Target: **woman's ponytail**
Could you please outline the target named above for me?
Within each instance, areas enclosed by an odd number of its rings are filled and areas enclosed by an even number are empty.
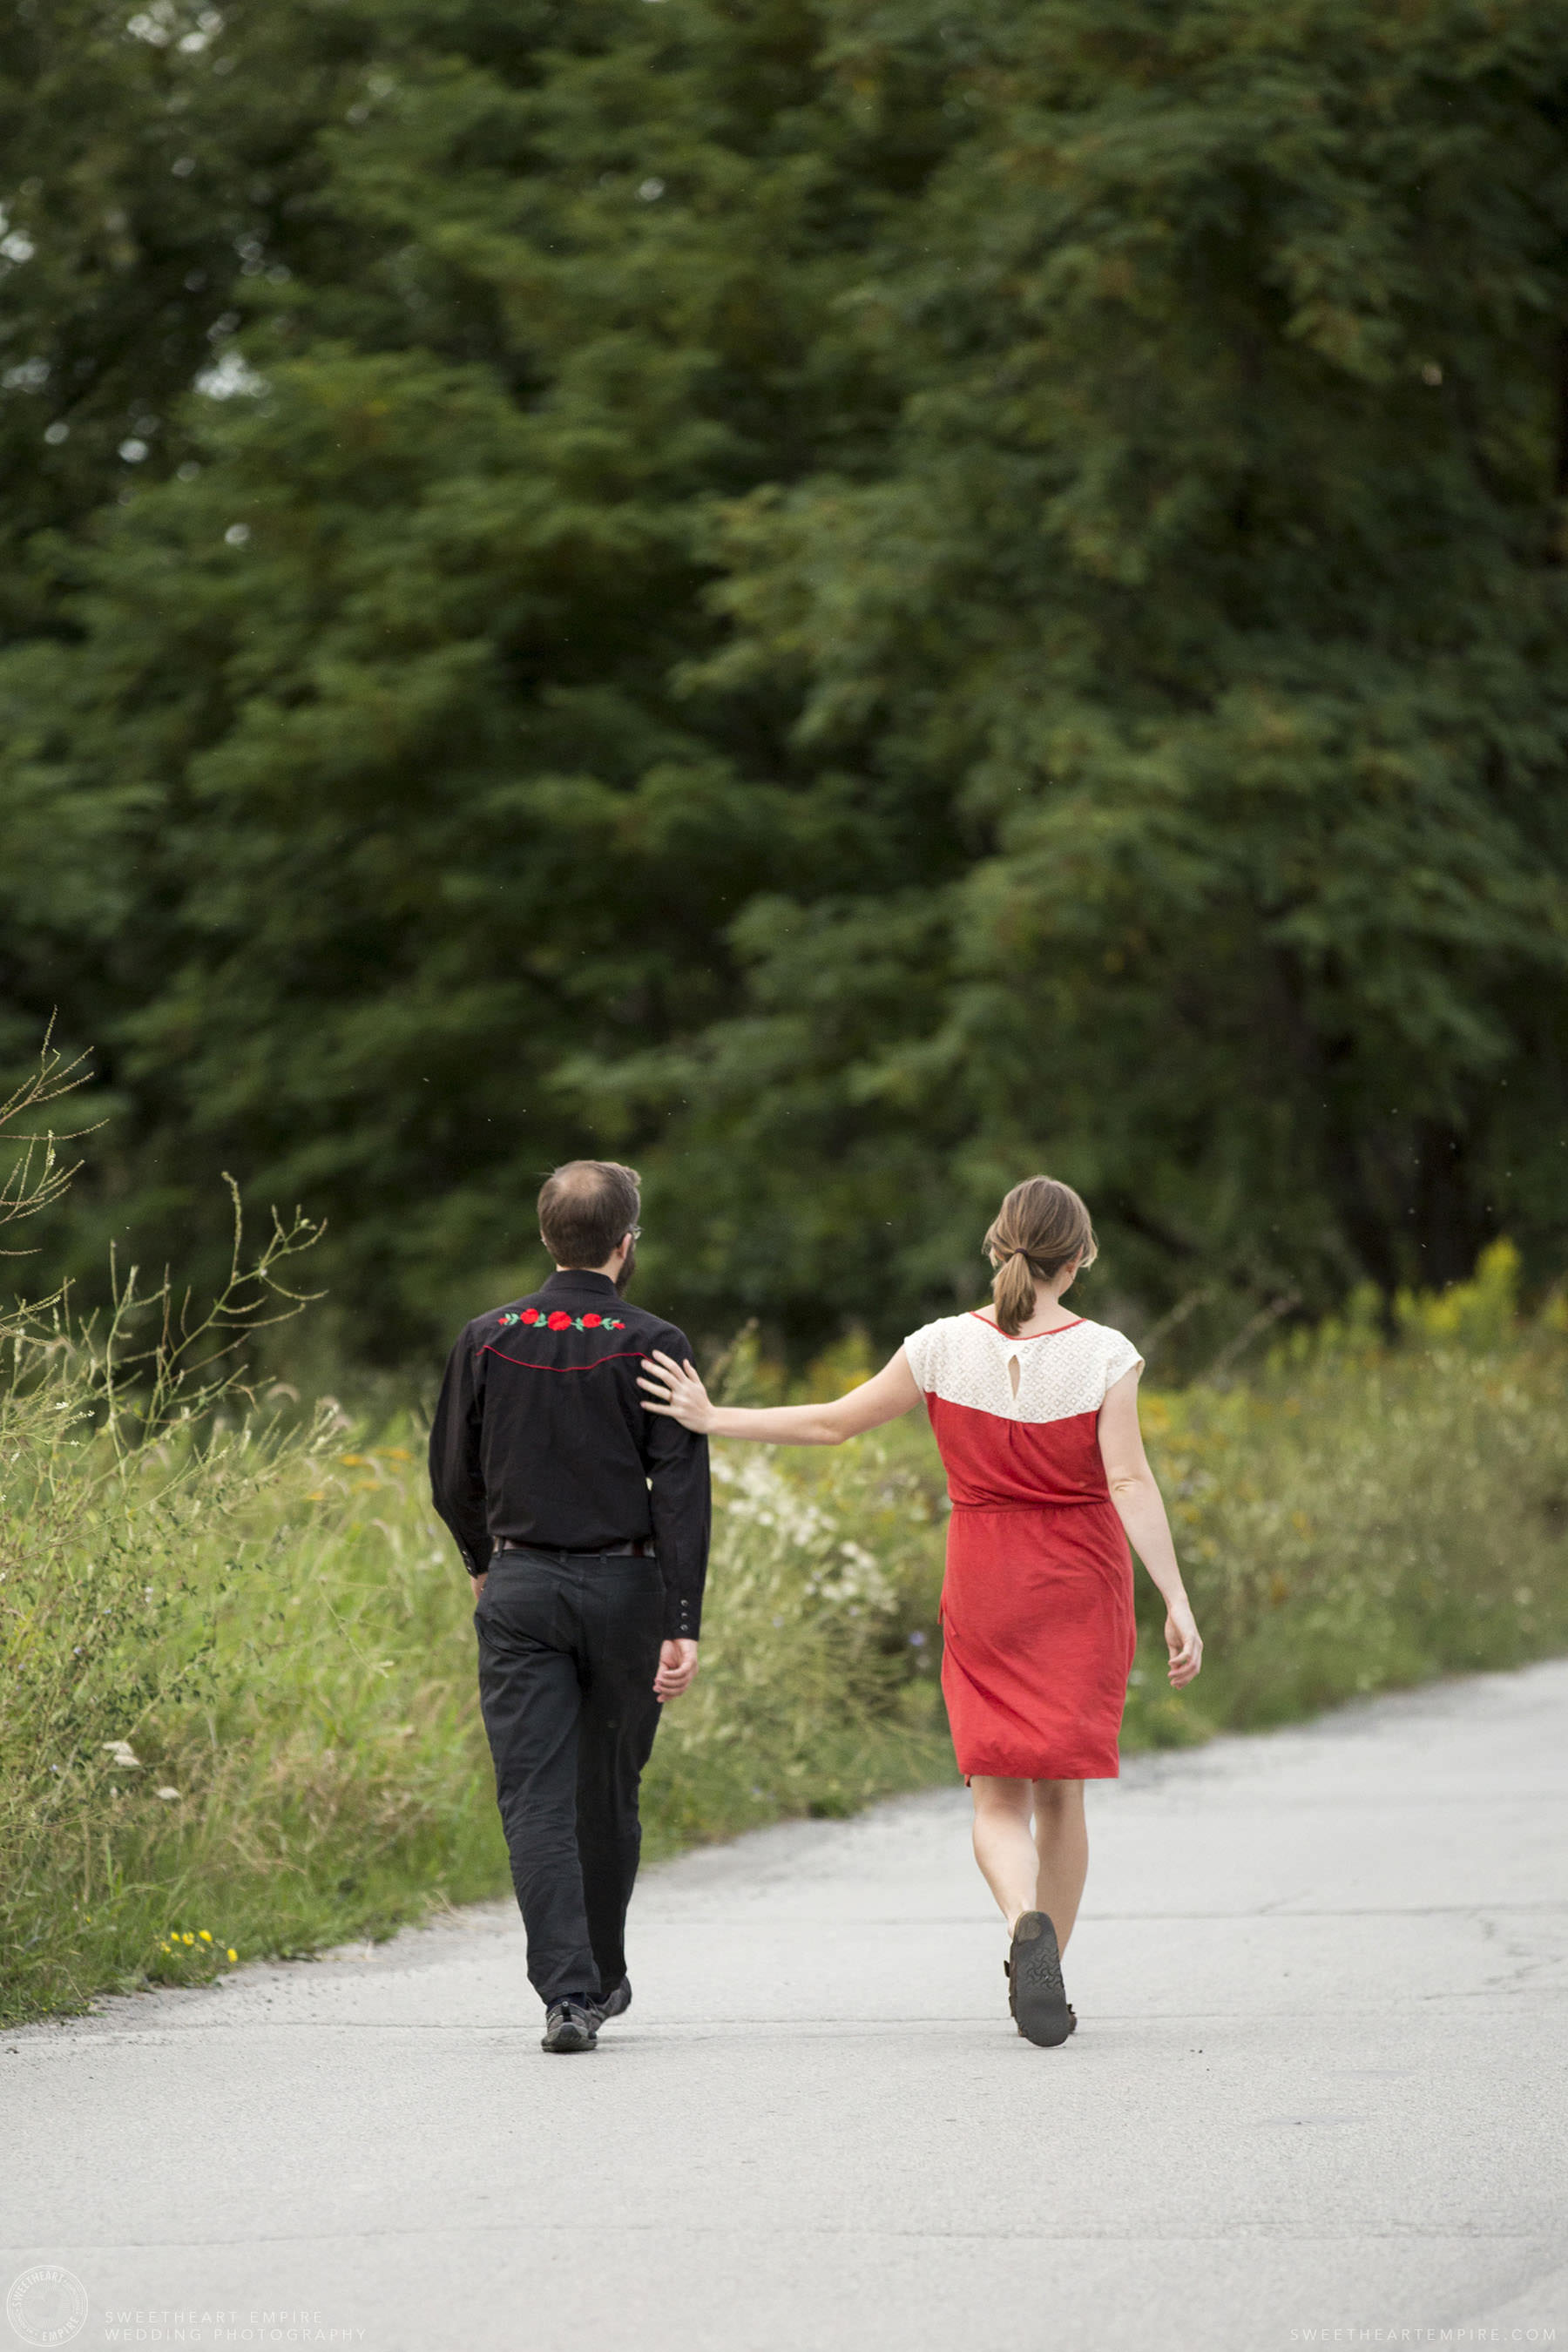
[[[992,1289],[996,1320],[1003,1331],[1014,1337],[1035,1310],[1037,1281],[1050,1281],[1070,1264],[1090,1265],[1099,1252],[1088,1208],[1073,1188],[1046,1176],[1035,1176],[1012,1188],[985,1237],[984,1248],[995,1270]]]
[[[1016,1249],[998,1265],[992,1284],[996,1319],[1004,1330],[1014,1335],[1034,1312],[1036,1298],[1036,1277],[1027,1253]]]

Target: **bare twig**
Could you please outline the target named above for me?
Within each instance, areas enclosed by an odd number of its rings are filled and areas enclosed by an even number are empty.
[[[115,1474],[122,1474],[132,1460],[144,1462],[169,1431],[205,1422],[210,1434],[216,1408],[230,1396],[254,1407],[241,1350],[253,1335],[296,1315],[319,1294],[295,1287],[291,1262],[315,1244],[325,1229],[297,1209],[288,1222],[272,1211],[270,1234],[258,1254],[247,1257],[240,1188],[226,1171],[232,1212],[230,1261],[226,1276],[212,1301],[198,1307],[189,1290],[179,1292],[167,1267],[157,1284],[143,1291],[136,1265],[122,1273],[110,1248],[110,1301],[104,1317],[75,1318],[67,1291],[18,1306],[0,1321],[0,1338],[10,1358],[9,1380],[24,1389],[51,1379],[69,1386],[74,1412],[108,1437]],[[16,1138],[28,1147],[0,1188],[0,1225],[34,1213],[61,1198],[76,1171],[57,1159],[58,1136],[51,1130]],[[84,1055],[68,1057],[53,1045],[51,1022],[34,1073],[0,1105],[0,1129],[83,1085],[90,1076]],[[171,1479],[182,1477],[191,1454],[187,1447],[171,1456]]]
[[[1217,1286],[1211,1283],[1189,1291],[1165,1315],[1159,1318],[1141,1342],[1141,1350],[1147,1364],[1164,1339],[1194,1313],[1215,1296]]]
[[[1221,1350],[1201,1376],[1203,1383],[1209,1385],[1218,1384],[1229,1369],[1258,1337],[1282,1317],[1301,1304],[1299,1295],[1292,1292],[1279,1296],[1253,1316]]]
[[[11,1130],[9,1139],[25,1147],[0,1184],[0,1226],[13,1224],[54,1204],[62,1197],[80,1164],[62,1165],[57,1148],[94,1131],[102,1120],[74,1130],[17,1129],[16,1121],[88,1084],[92,1075],[86,1053],[69,1056],[53,1045],[54,1019],[52,1015],[40,1050],[37,1067],[0,1103],[0,1131]],[[0,1248],[0,1256],[23,1256],[33,1252]]]

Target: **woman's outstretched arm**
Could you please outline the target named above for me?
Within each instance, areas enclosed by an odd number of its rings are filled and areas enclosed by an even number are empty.
[[[676,1419],[681,1425],[699,1433],[766,1443],[798,1444],[837,1444],[895,1419],[922,1402],[922,1395],[902,1347],[880,1372],[831,1403],[758,1409],[713,1405],[695,1369],[654,1350],[639,1381],[647,1411]]]
[[[1167,1601],[1165,1633],[1170,1662],[1169,1679],[1179,1689],[1194,1679],[1201,1667],[1202,1642],[1183,1581],[1163,1498],[1146,1458],[1137,1412],[1138,1367],[1134,1367],[1108,1389],[1097,1423],[1100,1446],[1112,1500],[1130,1542]]]

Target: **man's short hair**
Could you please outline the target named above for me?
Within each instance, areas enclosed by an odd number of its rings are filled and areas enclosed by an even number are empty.
[[[596,1268],[606,1263],[625,1235],[637,1224],[640,1208],[640,1179],[637,1171],[618,1163],[580,1159],[559,1166],[546,1180],[537,1199],[541,1237],[559,1267]]]

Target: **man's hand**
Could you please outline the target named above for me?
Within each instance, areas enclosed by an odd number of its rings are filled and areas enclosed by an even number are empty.
[[[477,1573],[470,1571],[470,1580],[474,1603],[476,1608],[484,1590],[489,1570]]]
[[[696,1640],[671,1638],[662,1642],[659,1664],[654,1685],[655,1693],[661,1704],[684,1693],[696,1678],[699,1664],[699,1645]]]

